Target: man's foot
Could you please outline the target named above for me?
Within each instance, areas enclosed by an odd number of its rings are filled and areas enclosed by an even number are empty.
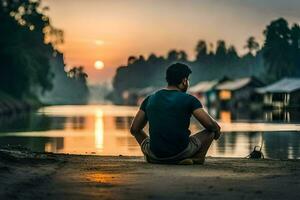
[[[189,159],[180,160],[182,161],[178,162],[178,165],[193,165],[194,164],[193,160],[188,158]]]

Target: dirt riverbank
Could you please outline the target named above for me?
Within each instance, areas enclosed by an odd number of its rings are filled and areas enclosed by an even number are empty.
[[[54,154],[33,153],[22,149],[13,150],[9,149],[0,149],[0,199],[99,199],[300,199],[300,160],[254,160],[234,158],[208,158],[205,165],[158,165],[145,163],[142,157],[123,157],[97,156]]]

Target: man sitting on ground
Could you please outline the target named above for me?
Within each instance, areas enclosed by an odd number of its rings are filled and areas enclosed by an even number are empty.
[[[166,79],[169,85],[164,89],[162,89],[147,97],[142,103],[134,119],[130,129],[131,133],[140,145],[141,149],[145,156],[147,161],[153,163],[193,164],[194,163],[203,164],[205,160],[205,156],[213,140],[217,140],[220,136],[220,127],[214,119],[207,113],[198,99],[193,96],[186,93],[189,86],[189,76],[192,71],[186,64],[176,63],[168,67],[166,74]],[[191,115],[195,117],[205,129],[191,136],[189,128]],[[149,138],[143,130],[149,120]]]

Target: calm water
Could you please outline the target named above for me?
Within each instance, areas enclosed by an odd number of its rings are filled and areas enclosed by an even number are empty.
[[[84,106],[52,106],[41,108],[37,112],[13,118],[4,118],[0,119],[0,145],[21,145],[29,148],[35,151],[43,151],[59,153],[84,154],[111,155],[133,155],[138,156],[142,155],[136,142],[129,132],[129,128],[132,120],[137,110],[137,107],[116,106],[108,105],[88,105]],[[231,113],[228,111],[220,111],[210,110],[211,114],[218,118],[224,133],[222,137],[217,141],[213,143],[208,155],[212,156],[231,157],[245,157],[252,151],[255,146],[263,144],[262,150],[266,158],[280,158],[285,159],[287,158],[300,159],[300,118],[298,113],[288,112]],[[201,126],[193,119],[190,128],[193,133],[201,130]]]

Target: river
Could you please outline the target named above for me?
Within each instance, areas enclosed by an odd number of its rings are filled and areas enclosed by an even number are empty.
[[[139,147],[134,138],[130,135],[129,128],[133,118],[138,108],[134,107],[109,105],[65,105],[63,106],[53,106],[43,107],[34,112],[14,117],[0,119],[0,145],[21,145],[34,151],[77,154],[116,155],[140,156],[142,155]],[[249,115],[245,116],[227,111],[221,111],[217,117],[222,128],[223,134],[221,138],[213,143],[208,153],[208,156],[221,157],[245,157],[250,154],[255,146],[262,146],[262,152],[266,158],[287,159],[300,159],[300,119],[297,114],[295,118],[289,113],[277,114],[273,112],[261,113],[257,115]],[[190,129],[193,134],[201,129],[201,126],[197,123],[195,119],[192,119]],[[210,111],[214,116],[215,111]]]

